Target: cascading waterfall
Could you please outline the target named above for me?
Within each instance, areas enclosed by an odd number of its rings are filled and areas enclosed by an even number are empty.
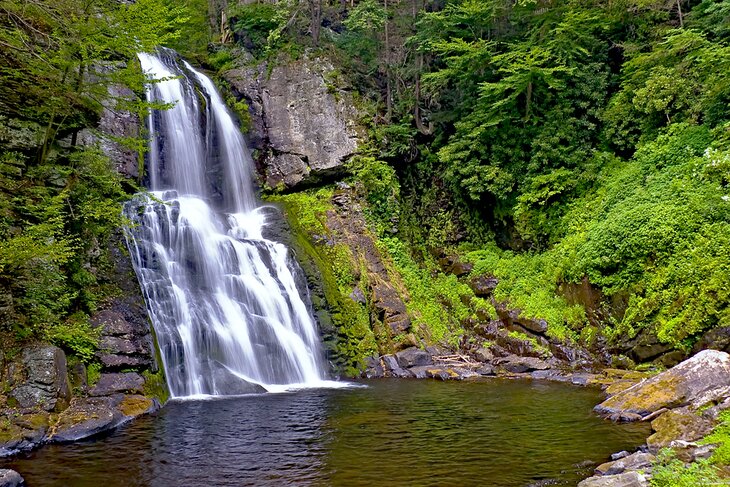
[[[172,104],[172,108],[152,112],[148,121],[151,139],[148,168],[151,195],[139,196],[125,206],[126,215],[135,223],[130,230],[128,244],[157,336],[170,390],[173,396],[225,395],[325,385],[318,332],[307,306],[299,295],[285,246],[262,237],[266,214],[258,206],[251,178],[253,164],[243,138],[210,79],[166,49],[156,54],[139,54],[142,69],[157,82],[149,85],[147,100]]]

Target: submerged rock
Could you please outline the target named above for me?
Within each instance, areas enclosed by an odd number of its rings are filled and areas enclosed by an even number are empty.
[[[718,402],[730,396],[730,357],[727,353],[714,350],[705,350],[671,369],[616,394],[594,408],[598,413],[615,419],[626,420],[638,420],[664,408],[673,408],[688,406],[693,410],[712,402]]]

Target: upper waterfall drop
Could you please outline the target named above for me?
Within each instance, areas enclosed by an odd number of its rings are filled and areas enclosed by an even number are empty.
[[[263,238],[266,217],[256,200],[252,178],[252,161],[243,137],[211,80],[168,50],[153,54],[139,53],[142,70],[158,82],[149,84],[147,100],[175,105],[167,110],[151,112],[148,121],[151,139],[148,169],[152,197],[139,196],[125,206],[126,215],[136,224],[129,230],[129,247],[157,336],[170,390],[173,396],[224,395],[322,385],[325,377],[317,329],[307,305],[299,294],[286,246]]]

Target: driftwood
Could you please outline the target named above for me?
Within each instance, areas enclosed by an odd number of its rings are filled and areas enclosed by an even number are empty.
[[[482,366],[483,364],[479,362],[473,361],[470,357],[460,354],[452,354],[450,355],[446,355],[434,356],[432,357],[435,363],[442,365],[453,367],[472,368],[477,368]]]

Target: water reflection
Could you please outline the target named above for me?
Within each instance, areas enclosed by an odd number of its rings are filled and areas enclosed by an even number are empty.
[[[416,486],[459,485],[522,486],[550,478],[554,485],[575,485],[582,472],[575,465],[586,461],[601,462],[612,452],[639,446],[648,433],[646,425],[616,425],[594,417],[590,409],[599,399],[598,392],[559,384],[496,380],[476,383],[450,383],[388,380],[370,382],[368,388],[344,390],[304,390],[298,392],[168,404],[157,416],[143,419],[106,438],[94,442],[46,447],[22,459],[6,462],[25,476],[29,486],[143,486],[213,485],[217,486],[268,485],[362,486],[383,484]]]

